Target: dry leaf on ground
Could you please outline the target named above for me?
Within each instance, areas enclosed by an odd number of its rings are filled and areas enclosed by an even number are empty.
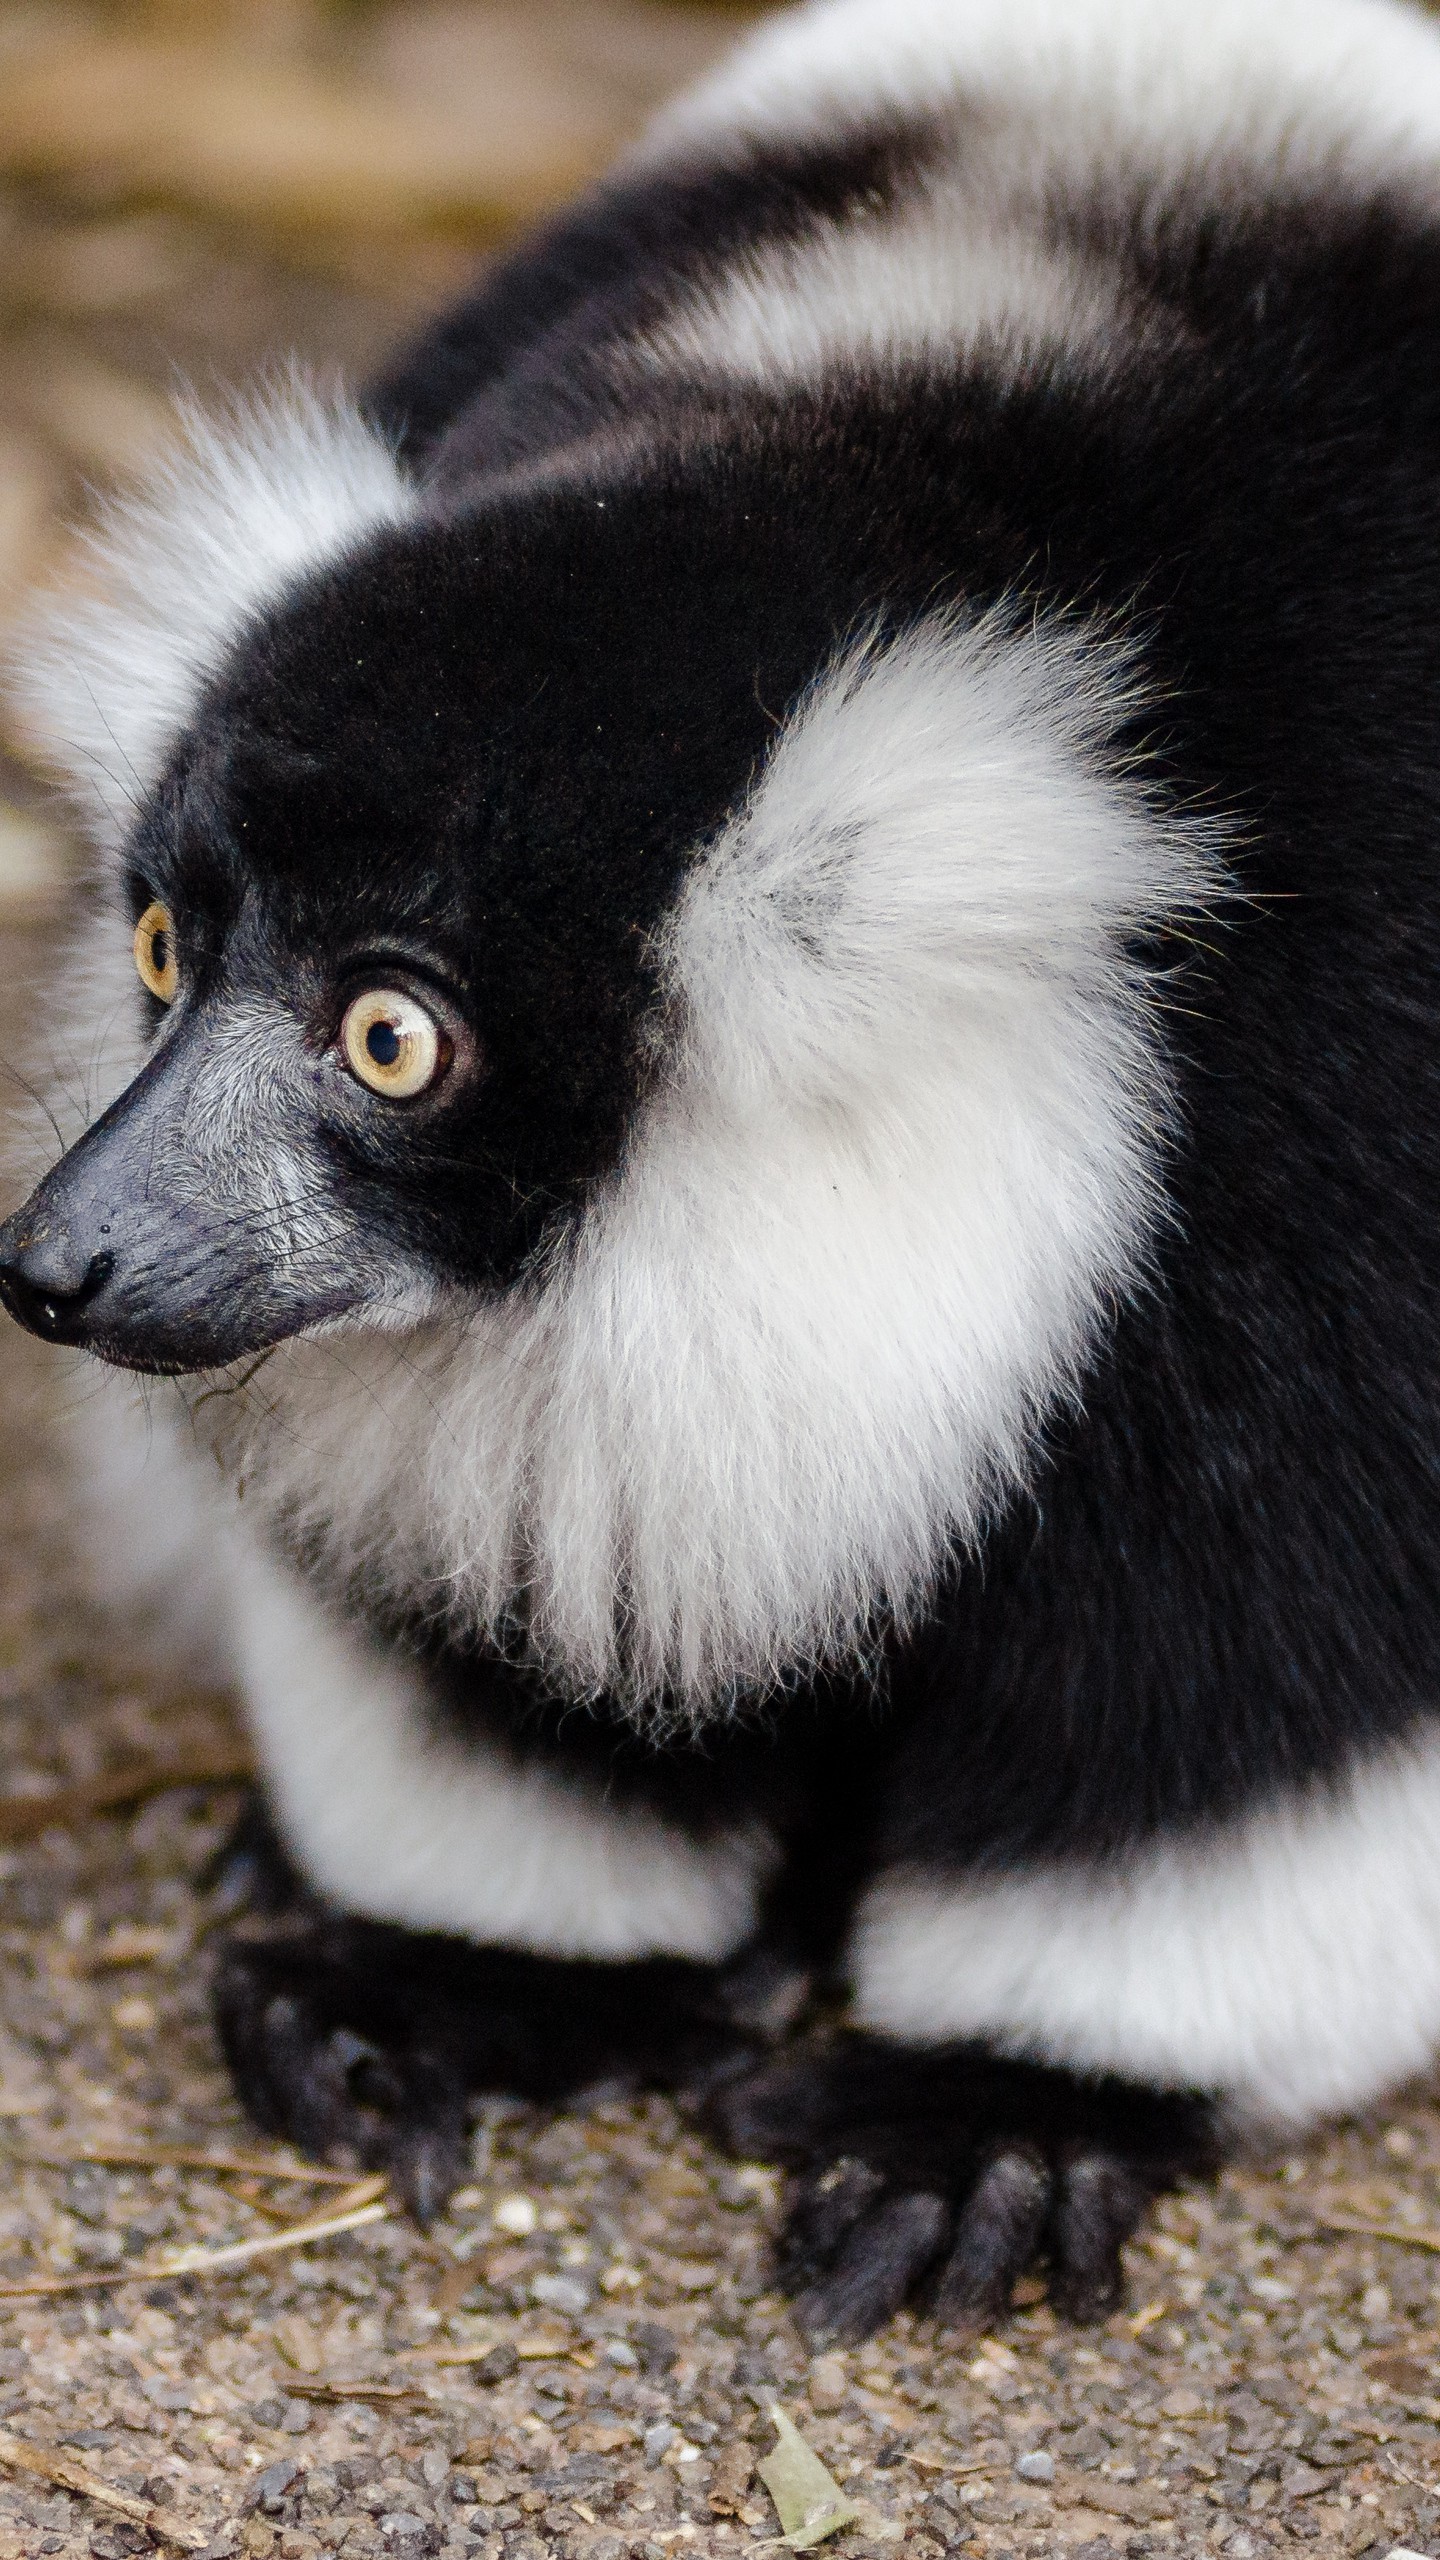
[[[859,2521],[861,2510],[850,2500],[780,2407],[773,2404],[769,2413],[778,2432],[776,2450],[757,2467],[776,2509],[786,2543],[794,2550],[808,2550],[851,2523]]]
[[[749,2443],[739,2442],[727,2447],[717,2462],[709,2485],[708,2504],[717,2515],[735,2515],[747,2494],[755,2472],[755,2455]]]

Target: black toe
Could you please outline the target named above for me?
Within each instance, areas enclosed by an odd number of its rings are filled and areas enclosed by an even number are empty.
[[[1050,2288],[1057,2307],[1072,2320],[1089,2323],[1106,2317],[1124,2298],[1125,2284],[1120,2252],[1151,2200],[1152,2189],[1123,2159],[1099,2151],[1074,2157],[1062,2168],[1050,2223],[1050,2242],[1054,2263]]]
[[[962,2329],[983,2327],[1007,2306],[1014,2285],[1036,2254],[1049,2214],[1053,2189],[1052,2174],[1037,2149],[1014,2147],[1001,2152],[982,2170],[960,2213],[954,2245],[939,2281],[933,2308],[942,2325]]]
[[[261,2065],[272,2102],[282,2113],[285,2135],[303,2150],[323,2158],[337,2153],[346,2135],[343,2068],[320,2022],[300,1995],[281,1990],[265,2001],[260,2018]]]
[[[881,2173],[862,2160],[842,2157],[811,2177],[798,2182],[790,2203],[779,2253],[782,2279],[790,2290],[804,2290],[829,2267],[860,2217],[886,2193],[886,2183]]]
[[[396,2187],[420,2229],[428,2230],[465,2178],[468,2155],[464,2117],[448,2136],[433,2128],[405,2133],[397,2143],[391,2167]]]
[[[857,2343],[891,2318],[931,2268],[945,2246],[951,2227],[950,2209],[942,2198],[928,2193],[893,2194],[863,2213],[843,2239],[829,2273],[806,2290],[795,2307],[801,2323],[817,2342]]]
[[[271,1990],[259,1969],[247,1962],[242,1950],[228,1945],[221,1949],[214,1986],[215,2015],[221,2042],[239,2097],[260,2130],[279,2137],[287,2131],[285,2105],[281,2090],[272,2081],[265,2015],[273,2000]]]

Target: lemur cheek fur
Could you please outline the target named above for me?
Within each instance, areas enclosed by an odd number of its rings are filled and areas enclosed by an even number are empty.
[[[249,1703],[266,1793],[229,1870],[256,1905],[219,1950],[216,2014],[241,2096],[270,2129],[390,2167],[424,2219],[463,2172],[469,2102],[490,2087],[558,2100],[617,2075],[683,2090],[721,2138],[791,2171],[783,2271],[816,2335],[856,2337],[911,2300],[956,2329],[994,2318],[1033,2261],[1075,2318],[1116,2301],[1124,2240],[1162,2185],[1209,2168],[1228,2138],[1366,2104],[1440,2045],[1440,1210],[1431,1168],[1440,1097],[1440,478],[1440,33],[1390,0],[823,0],[761,29],[583,201],[510,255],[354,403],[291,384],[184,432],[172,466],[111,517],[96,570],[29,633],[14,679],[92,833],[103,894],[70,980],[107,1109],[0,1231],[0,1297],[27,1324],[126,1369],[214,1370],[169,1440],[115,1380],[84,1414],[79,1483],[111,1597],[184,1596],[173,1640],[226,1664]],[[143,799],[123,829],[93,790],[117,752]]]

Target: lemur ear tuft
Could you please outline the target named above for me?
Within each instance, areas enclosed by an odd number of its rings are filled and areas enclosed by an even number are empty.
[[[112,852],[127,831],[137,796],[152,787],[172,743],[248,617],[283,594],[298,575],[343,557],[363,535],[407,519],[415,497],[391,450],[353,404],[292,370],[254,397],[212,413],[188,398],[177,405],[175,443],[141,490],[116,500],[77,547],[61,585],[36,601],[6,653],[3,684],[18,725],[33,751],[65,788],[92,838]]]

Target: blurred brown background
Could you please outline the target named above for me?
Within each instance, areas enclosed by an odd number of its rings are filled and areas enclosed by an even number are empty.
[[[233,384],[292,351],[355,378],[510,237],[601,170],[661,99],[721,53],[753,11],[648,0],[153,0],[153,5],[88,10],[61,0],[0,0],[0,647],[30,582],[43,574],[88,495],[138,474],[164,434],[174,389]],[[32,904],[63,878],[63,853],[11,737],[0,765],[0,902]]]

